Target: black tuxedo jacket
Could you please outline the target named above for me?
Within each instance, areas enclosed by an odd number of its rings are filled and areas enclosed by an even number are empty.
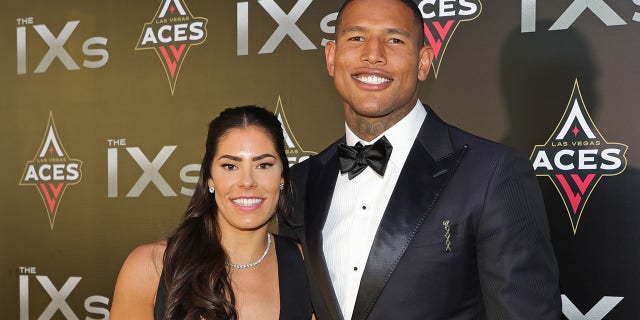
[[[428,114],[412,147],[376,233],[360,284],[352,319],[561,319],[561,307],[557,264],[550,242],[547,219],[540,190],[529,160],[505,146],[482,139],[444,123],[428,106]],[[324,257],[322,231],[326,219],[339,169],[337,146],[343,138],[312,158],[293,167],[292,177],[296,194],[296,216],[298,228],[281,225],[281,232],[298,238],[302,244],[315,312],[319,320],[343,319],[333,289]],[[448,221],[450,246],[447,250],[444,221]]]

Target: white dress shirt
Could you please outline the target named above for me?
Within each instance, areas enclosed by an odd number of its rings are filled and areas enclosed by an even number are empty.
[[[352,146],[359,142],[365,145],[373,143],[384,135],[389,141],[393,148],[384,176],[379,175],[369,167],[350,181],[347,173],[343,174],[339,172],[327,218],[322,232],[324,253],[331,280],[343,315],[345,319],[351,319],[361,279],[377,229],[406,159],[427,113],[419,100],[410,113],[393,126],[370,142],[361,141],[349,128],[345,122],[346,144]]]

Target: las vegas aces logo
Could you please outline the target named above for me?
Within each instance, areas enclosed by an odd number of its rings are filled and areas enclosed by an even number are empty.
[[[43,140],[34,157],[33,160],[27,162],[23,175],[19,184],[23,186],[35,186],[39,192],[41,196],[45,206],[49,220],[51,229],[53,229],[58,209],[64,193],[67,187],[79,183],[82,177],[81,169],[82,161],[76,159],[72,159],[65,150],[61,142],[54,122],[53,115],[50,114],[49,119]]]
[[[207,34],[206,26],[208,19],[200,17],[194,17],[183,0],[163,0],[160,5],[156,14],[151,21],[145,24],[135,50],[153,49],[159,57],[162,63],[173,95],[180,69],[191,46],[200,44],[205,41]]]
[[[424,22],[423,27],[426,41],[432,48],[434,52],[434,58],[432,64],[434,75],[436,79],[447,47],[455,31],[461,22],[474,20],[481,14],[482,8],[482,4],[480,0],[454,0],[446,1],[422,0],[417,3]]]
[[[622,143],[608,142],[602,135],[596,126],[587,110],[581,95],[577,79],[570,98],[563,116],[555,130],[544,145],[536,145],[531,155],[536,175],[549,177],[561,196],[566,208],[575,235],[577,230],[583,210],[592,192],[602,177],[620,174],[625,170],[627,162],[625,156],[628,146]]]

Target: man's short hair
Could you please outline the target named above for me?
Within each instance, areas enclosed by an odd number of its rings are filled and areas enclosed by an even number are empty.
[[[420,45],[425,45],[425,36],[423,26],[424,21],[423,20],[422,14],[416,3],[412,0],[397,0],[404,4],[409,8],[410,8],[413,14],[414,21],[419,34],[421,35]],[[356,0],[346,0],[339,9],[338,14],[336,21],[336,28],[340,23],[342,14],[344,10],[349,4]],[[391,1],[393,0],[386,0]]]

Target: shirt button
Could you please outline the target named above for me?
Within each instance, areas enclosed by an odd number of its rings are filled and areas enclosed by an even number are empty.
[[[359,269],[356,267],[354,267],[353,270],[356,271]]]
[[[362,209],[365,210],[366,210],[366,206],[362,206]]]

